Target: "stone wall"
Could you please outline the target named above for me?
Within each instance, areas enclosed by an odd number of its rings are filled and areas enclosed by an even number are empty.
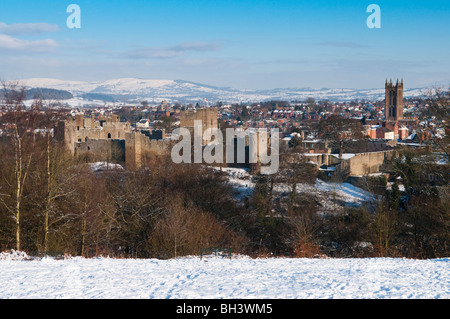
[[[344,154],[344,156],[341,160],[336,154],[306,154],[304,157],[305,161],[310,161],[316,163],[319,167],[323,165],[336,165],[338,173],[347,176],[360,176],[373,173],[378,173],[386,160],[391,158],[395,155],[393,150],[385,150],[387,151],[372,152],[349,154]]]
[[[125,140],[113,139],[89,139],[84,142],[79,142],[75,143],[74,155],[78,157],[82,157],[91,162],[104,161],[115,163],[124,163],[126,159],[125,158]]]
[[[389,150],[387,151],[374,152],[362,153],[357,153],[352,157],[346,160],[342,160],[340,170],[346,172],[350,176],[360,176],[368,174],[380,172],[380,169],[387,159],[391,159],[395,151]]]
[[[145,161],[151,157],[162,157],[170,155],[171,150],[174,142],[167,140],[152,140],[147,136],[139,132],[132,132],[126,134],[125,139],[125,153],[126,167],[132,169],[139,168]]]

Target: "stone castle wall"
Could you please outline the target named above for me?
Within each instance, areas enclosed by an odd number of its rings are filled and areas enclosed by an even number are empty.
[[[352,157],[340,159],[335,155],[329,154],[309,154],[305,157],[306,161],[311,161],[315,163],[319,166],[325,165],[329,166],[338,164],[338,170],[340,174],[351,176],[361,176],[373,173],[378,173],[386,160],[391,159],[394,154],[394,150],[388,150],[384,151],[360,153],[355,153]]]
[[[126,134],[125,141],[125,153],[126,163],[127,167],[132,168],[137,168],[141,166],[145,161],[151,157],[162,157],[170,154],[170,152],[174,143],[169,140],[157,140],[151,139],[147,136],[139,132],[132,132]]]
[[[70,152],[75,156],[82,156],[89,160],[102,161],[108,161],[124,163],[128,168],[138,168],[148,159],[152,157],[160,157],[169,155],[174,144],[178,142],[165,139],[165,131],[139,132],[132,131],[129,123],[120,122],[119,118],[115,116],[105,117],[101,117],[97,120],[92,117],[86,117],[82,114],[78,114],[73,117],[68,118],[64,121],[59,122],[55,131],[55,137],[59,140],[63,141]],[[193,112],[189,111],[183,112],[181,114],[180,126],[193,129],[195,120],[202,120],[202,134],[209,128],[218,128],[217,113],[217,109],[213,108],[211,109],[201,109]]]
[[[389,150],[387,151],[376,152],[364,153],[358,153],[353,157],[348,160],[349,164],[349,172],[350,176],[361,176],[366,174],[377,173],[379,172],[381,167],[387,159],[391,159],[395,151]]]
[[[75,154],[76,143],[86,142],[90,139],[100,140],[107,139],[125,139],[125,133],[131,131],[130,123],[121,123],[117,117],[108,117],[97,120],[93,118],[85,118],[83,114],[77,114],[74,118],[70,117],[63,121],[59,122],[56,129],[55,136],[58,140],[63,140],[67,148],[72,154]]]
[[[74,154],[76,156],[85,158],[86,160],[95,162],[102,161],[118,163],[124,163],[126,159],[125,158],[125,140],[113,139],[89,139],[84,142],[75,143]]]

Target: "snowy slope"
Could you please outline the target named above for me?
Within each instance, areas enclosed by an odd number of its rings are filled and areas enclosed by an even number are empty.
[[[252,259],[245,257],[235,257],[231,259],[202,259],[195,257],[167,260],[146,259],[148,260],[100,258],[89,259],[77,258],[62,260],[43,259],[32,261],[0,259],[0,299],[127,299],[267,299],[326,299],[330,298],[341,299],[450,299],[450,259],[420,260],[382,258],[360,259],[291,259],[283,258],[261,259]]]
[[[315,197],[320,204],[319,211],[336,211],[344,206],[349,207],[358,207],[362,205],[366,205],[375,199],[373,195],[361,188],[355,186],[349,183],[339,183],[327,182],[317,179],[314,185],[299,183],[296,186],[297,191],[300,195],[306,193]],[[241,200],[246,196],[251,196],[255,185],[247,169],[239,168],[222,168],[222,171],[227,175],[228,183],[232,186],[236,193],[236,199]],[[275,183],[274,187],[274,191],[278,192],[278,196],[291,192],[291,186],[285,183]],[[218,172],[220,168],[215,168]]]

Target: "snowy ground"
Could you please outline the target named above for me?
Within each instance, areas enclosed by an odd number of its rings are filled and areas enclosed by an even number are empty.
[[[382,258],[360,259],[289,259],[285,258],[257,259],[236,256],[231,259],[206,258],[202,260],[196,257],[167,260],[150,259],[146,260],[98,258],[94,259],[75,258],[63,260],[42,259],[29,261],[9,257],[10,255],[0,255],[0,299],[249,299],[426,299],[450,299],[450,259],[420,260]]]
[[[349,183],[339,183],[327,182],[317,179],[315,185],[301,184],[296,184],[298,194],[307,193],[314,196],[320,204],[323,211],[335,211],[337,207],[351,206],[354,207],[365,205],[373,199],[373,195],[366,191]],[[251,196],[255,185],[250,175],[246,169],[238,168],[222,168],[222,171],[228,175],[229,182],[237,192],[237,199],[241,199],[245,196]],[[289,185],[279,183],[274,185],[274,189],[282,195],[284,193],[289,193],[291,189]]]

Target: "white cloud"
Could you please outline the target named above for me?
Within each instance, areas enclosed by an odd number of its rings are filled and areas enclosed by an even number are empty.
[[[318,43],[318,45],[325,46],[333,47],[350,48],[368,48],[369,46],[362,44],[353,42],[335,41],[325,41],[327,42],[322,42]]]
[[[128,55],[133,58],[143,59],[148,58],[163,59],[176,57],[183,56],[186,52],[190,51],[201,52],[216,51],[220,49],[221,45],[217,43],[201,42],[186,42],[181,44],[169,47],[163,47],[141,48],[133,50]]]
[[[23,40],[9,36],[10,35],[0,34],[0,49],[13,50],[17,51],[40,52],[45,52],[50,51],[58,46],[57,42],[51,39],[39,40],[33,41],[29,41]]]
[[[129,53],[130,58],[143,59],[147,58],[162,59],[171,58],[183,55],[184,53],[180,51],[173,50],[168,48],[145,48],[141,49],[136,49]]]
[[[0,33],[11,35],[32,35],[45,33],[52,32],[57,32],[59,29],[58,25],[54,25],[46,23],[23,23],[8,25],[4,23],[0,22]]]
[[[173,45],[172,50],[184,52],[187,51],[215,51],[219,49],[220,49],[221,45],[217,43],[201,42],[186,42],[179,45],[174,46]]]

